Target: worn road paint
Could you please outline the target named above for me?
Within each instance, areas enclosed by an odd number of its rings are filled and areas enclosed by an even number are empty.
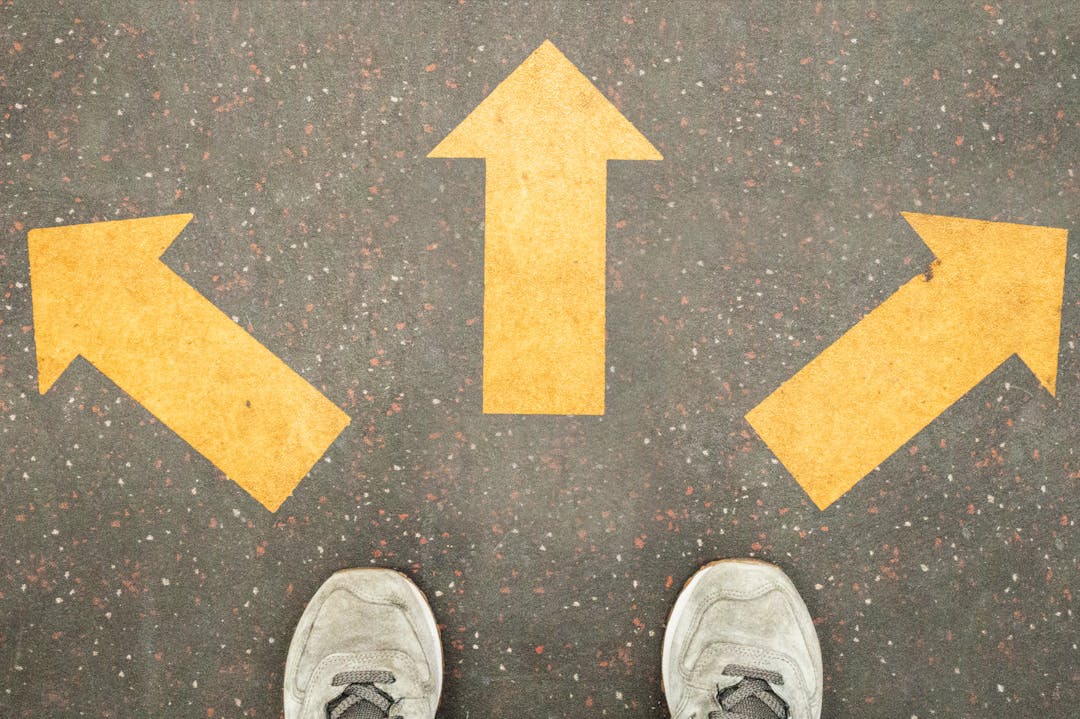
[[[348,416],[172,271],[158,259],[193,216],[182,214],[31,230],[28,235],[34,321],[40,392],[44,394],[79,354],[85,358],[267,508],[275,511],[349,422]]]
[[[1067,236],[1066,230],[911,213],[903,213],[907,221],[938,257],[926,273],[911,280],[745,416],[749,422],[820,508],[826,508],[1012,355],[1017,353],[1051,394],[1055,393]]]
[[[483,408],[484,413],[547,414],[604,414],[605,366],[606,213],[606,165],[608,160],[659,160],[663,157],[550,41],[544,42],[428,155],[437,158],[486,158]]]

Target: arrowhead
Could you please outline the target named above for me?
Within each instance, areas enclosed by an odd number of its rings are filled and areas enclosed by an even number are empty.
[[[434,158],[479,158],[499,156],[595,157],[604,160],[659,160],[663,157],[656,149],[550,41],[546,41],[502,82],[445,138],[428,155]]]
[[[988,345],[1001,336],[1028,366],[1052,396],[1056,391],[1061,315],[1067,247],[1067,230],[1061,229],[913,213],[902,213],[905,219],[938,257],[927,276],[929,282],[940,272],[953,278],[957,311],[967,312],[967,325],[972,331],[986,335]]]
[[[124,292],[131,279],[147,272],[192,218],[191,214],[172,215],[30,230],[28,238],[35,339],[39,372],[39,390],[43,395],[77,356],[88,349],[107,346],[107,330],[95,318],[110,311],[116,292]],[[140,303],[141,298],[134,296],[132,300]]]

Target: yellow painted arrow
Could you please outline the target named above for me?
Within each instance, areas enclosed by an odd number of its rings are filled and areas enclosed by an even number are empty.
[[[937,256],[927,273],[907,283],[749,413],[745,417],[818,506],[826,508],[1012,355],[1017,353],[1051,394],[1055,393],[1067,232],[1059,229],[904,212],[904,217]]]
[[[76,356],[84,357],[266,507],[274,512],[349,422],[348,416],[162,263],[158,259],[193,216],[188,213],[129,220],[30,230],[28,240],[40,392],[44,394]]]
[[[659,160],[663,157],[550,41],[546,41],[497,87],[428,156],[439,158],[486,158],[483,412],[488,413],[558,414],[603,414],[605,385],[606,167],[607,160]]]

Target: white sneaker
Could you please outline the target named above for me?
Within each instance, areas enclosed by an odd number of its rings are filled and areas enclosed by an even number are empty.
[[[662,661],[662,678],[672,719],[820,719],[823,677],[820,649],[812,619],[795,586],[778,567],[757,560],[735,559],[714,562],[701,569],[689,580],[676,601],[665,632]]]
[[[406,716],[410,719],[433,719],[442,689],[442,653],[436,622],[423,594],[408,578],[392,570],[369,568],[339,571],[330,577],[313,596],[296,627],[288,653],[284,681],[284,719],[380,719],[391,716]]]

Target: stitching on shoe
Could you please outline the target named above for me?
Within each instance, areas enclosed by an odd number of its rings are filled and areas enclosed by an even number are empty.
[[[695,666],[706,658],[710,659],[728,654],[739,655],[747,657],[757,657],[764,656],[772,661],[776,661],[788,667],[789,671],[784,674],[786,682],[789,675],[799,682],[799,686],[814,700],[817,696],[817,686],[812,688],[806,685],[796,663],[785,655],[768,649],[751,649],[741,645],[724,643],[714,643],[705,648],[701,653]],[[716,646],[722,644],[723,648]]]
[[[757,592],[746,592],[715,590],[703,596],[694,613],[692,621],[688,626],[687,633],[692,635],[698,631],[705,614],[718,599],[749,599],[761,597],[773,590],[780,590],[782,595],[790,599],[785,591],[786,585],[775,582],[769,582]],[[692,668],[687,670],[685,666],[685,646],[684,651],[677,661],[677,669],[688,683],[693,672]],[[700,657],[713,650],[716,643],[708,644],[702,651]],[[789,604],[785,602],[785,607],[794,615],[798,615]],[[806,687],[812,695],[817,695],[816,687],[812,689]],[[776,654],[772,650],[764,649],[760,651],[770,654]],[[781,653],[775,655],[790,663]],[[748,654],[748,650],[739,649],[740,653]],[[730,646],[737,647],[742,645],[730,644]]]
[[[408,600],[404,589],[400,592],[395,591],[395,595],[390,599],[375,599],[351,586],[339,587],[336,591],[345,591],[362,601],[382,607],[390,607],[399,610],[421,646],[423,642],[418,640],[425,634],[421,630],[426,626],[422,621],[419,625],[414,617],[415,611],[410,611],[412,607]],[[438,633],[435,640],[439,641]],[[427,658],[427,652],[423,653]]]
[[[771,581],[762,587],[759,592],[746,592],[715,590],[703,596],[694,612],[692,620],[688,626],[688,635],[696,632],[702,621],[704,615],[712,605],[719,599],[738,599],[742,600],[758,598],[775,589],[779,589],[783,586]]]
[[[709,599],[713,599],[721,597],[731,597],[741,599],[750,599],[759,597],[773,590],[781,590],[786,589],[786,585],[775,581],[771,581],[765,584],[760,585],[757,591],[740,591],[736,589],[716,589],[711,591],[705,596]]]
[[[408,611],[411,605],[405,600],[402,593],[395,591],[398,602],[375,598],[349,585],[335,587],[320,598],[318,607],[312,611],[311,620],[304,634],[303,649],[301,656],[308,651],[307,645],[314,630],[320,613],[337,592],[344,592],[357,600],[379,607],[388,607],[398,610],[408,625],[419,646],[425,661],[432,659],[424,648],[421,639],[424,633],[420,630],[425,626],[414,621],[414,612]],[[300,673],[298,665],[297,675],[294,679],[294,693],[299,695],[306,694],[306,690],[301,693],[299,686]],[[370,654],[356,654],[349,652],[338,652],[330,656],[369,656]],[[388,649],[379,651],[380,654],[390,653],[403,654],[397,650]],[[312,685],[315,669],[309,674],[307,683]],[[424,682],[416,675],[417,683],[426,685],[431,682]],[[435,642],[441,641],[436,633]],[[322,660],[316,668],[322,664]]]
[[[360,653],[340,652],[328,655],[321,660],[312,672],[307,687],[319,686],[320,681],[328,686],[333,675],[339,671],[339,667],[331,668],[335,664],[344,663],[362,665],[369,665],[379,663],[389,655],[404,657],[403,668],[400,673],[418,685],[426,689],[431,689],[435,685],[430,681],[423,681],[420,676],[410,665],[408,654],[397,650],[380,650],[382,651]],[[306,687],[301,696],[302,703],[306,705],[309,697],[315,695]],[[398,673],[396,666],[393,672]]]

